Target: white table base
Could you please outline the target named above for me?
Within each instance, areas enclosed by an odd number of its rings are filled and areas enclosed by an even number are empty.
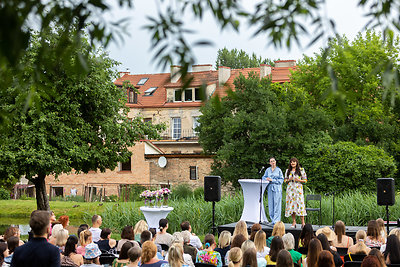
[[[238,181],[241,185],[243,193],[244,201],[244,206],[242,214],[241,219],[248,222],[258,223],[260,220],[260,204],[259,200],[260,194],[260,179],[239,179]],[[264,208],[263,197],[262,198],[261,203],[261,222],[268,222],[265,212]],[[262,197],[266,188],[268,183],[267,181],[263,181],[262,185]]]
[[[143,213],[146,219],[149,228],[154,228],[158,229],[159,227],[159,220],[163,218],[166,218],[169,213],[173,210],[173,207],[164,207],[160,208],[148,207],[143,206],[139,208]]]

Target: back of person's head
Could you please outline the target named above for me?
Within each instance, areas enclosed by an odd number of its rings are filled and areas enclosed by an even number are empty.
[[[89,225],[87,224],[82,224],[78,227],[81,228],[85,229],[83,230],[89,229]]]
[[[181,231],[185,231],[185,230],[189,231],[190,227],[190,225],[189,221],[184,221],[180,224],[181,230]]]
[[[58,231],[55,236],[56,240],[56,246],[61,247],[65,246],[66,243],[69,235],[68,231],[66,229],[62,229]]]
[[[181,232],[184,242],[184,244],[188,244],[190,243],[190,239],[191,233],[187,230]]]
[[[318,257],[317,264],[318,267],[335,267],[333,256],[331,252],[326,250],[322,250],[324,251],[321,251]]]
[[[266,244],[266,235],[264,231],[263,230],[259,230],[255,235],[254,240],[254,242],[256,249],[257,252],[263,252]]]
[[[339,220],[335,223],[334,230],[334,231],[337,237],[338,242],[341,243],[342,241],[342,236],[345,235],[345,225],[343,221]]]
[[[371,255],[367,255],[363,260],[361,264],[361,267],[382,267],[381,264],[376,256]]]
[[[400,241],[400,228],[395,228],[390,231],[389,235],[396,235],[399,239]]]
[[[152,235],[150,231],[146,230],[145,230],[141,233],[140,238],[140,243],[142,244],[147,241],[151,241],[152,237]]]
[[[323,251],[324,250],[328,250],[328,251],[332,250],[330,248],[329,242],[327,238],[324,234],[319,234],[317,237],[317,238],[321,243]]]
[[[121,260],[124,260],[129,258],[128,255],[128,250],[134,246],[133,243],[132,243],[128,241],[129,242],[126,242],[122,245],[121,250],[119,254],[119,258],[117,259]]]
[[[383,255],[380,251],[380,250],[376,248],[372,248],[369,253],[368,255],[376,256],[380,263],[382,267],[386,266],[385,259]]]
[[[149,228],[149,230],[152,235],[152,239],[154,239],[156,237],[157,233],[156,228]]]
[[[242,234],[245,238],[247,240],[249,236],[248,235],[247,225],[245,221],[241,220],[239,221],[238,221],[234,229],[233,236],[234,237],[239,234]]]
[[[241,248],[242,243],[247,240],[246,239],[245,236],[244,236],[241,234],[237,234],[237,235],[233,237],[231,245],[231,249],[232,248],[236,247]]]
[[[284,249],[284,246],[282,238],[280,236],[276,236],[272,239],[271,244],[270,251],[269,253],[271,261],[277,262],[276,261],[276,259],[278,254],[280,250]]]
[[[309,243],[311,240],[311,239],[315,237],[313,229],[311,224],[307,223],[306,223],[302,229],[300,235],[299,240],[300,238],[300,242],[303,247],[308,247]]]
[[[85,246],[85,253],[83,257],[84,257],[84,263],[94,263],[92,262],[101,255],[101,251],[99,249],[97,244],[91,243]]]
[[[397,236],[393,235],[389,235],[387,239],[386,248],[384,253],[385,257],[389,257],[390,262],[393,263],[400,263],[400,242]]]
[[[259,223],[254,223],[256,224],[253,224],[250,230],[250,235],[249,239],[253,241],[254,241],[256,233],[263,228],[261,226]]]
[[[183,245],[184,241],[183,237],[181,233],[182,232],[175,232],[174,234],[173,232],[172,239],[172,243],[178,243]]]
[[[228,231],[224,230],[224,232],[223,230],[219,236],[218,245],[219,248],[223,248],[228,247],[231,243],[231,233]]]
[[[72,253],[76,253],[76,246],[78,243],[78,238],[74,235],[70,235],[72,236],[69,236],[65,245],[64,251],[64,255],[67,256],[68,256]]]
[[[48,211],[38,210],[33,212],[32,213],[30,219],[29,224],[35,236],[42,236],[48,232],[50,225],[50,214]]]
[[[206,248],[207,248],[213,245],[214,243],[215,245],[215,238],[213,234],[206,234],[204,238],[205,249]]]
[[[168,251],[168,262],[170,267],[180,267],[184,264],[183,255],[183,249],[182,245],[178,244],[172,244]]]
[[[285,233],[287,234],[283,235],[282,240],[284,244],[285,249],[289,251],[294,249],[295,245],[295,242],[294,237],[292,233]]]
[[[285,249],[283,249],[278,253],[277,257],[276,264],[277,267],[293,267],[293,260],[290,253]]]
[[[380,235],[382,231],[383,232],[386,238],[387,234],[387,231],[385,227],[384,220],[382,218],[378,218],[376,221],[378,225],[378,230]]]
[[[106,240],[104,239],[108,239],[108,236],[112,233],[111,229],[107,228],[103,228],[101,231],[100,236],[100,238]]]
[[[63,228],[67,227],[69,220],[69,216],[65,215],[61,215],[63,216],[60,216],[58,220],[63,227]]]
[[[256,248],[253,241],[249,240],[247,240],[244,242],[243,243],[241,247],[243,253],[248,249],[252,248],[256,249]]]
[[[5,258],[4,252],[8,249],[7,247],[7,243],[5,242],[0,242],[0,264],[2,265],[4,261],[4,256]]]
[[[135,225],[134,229],[134,233],[137,234],[141,234],[144,230],[148,230],[148,225],[146,221],[144,220],[139,220]]]
[[[316,266],[320,252],[323,250],[322,247],[320,240],[316,238],[313,238],[309,243],[307,257],[307,266],[314,267],[312,266]]]
[[[93,224],[97,223],[100,217],[99,215],[93,215],[92,218],[91,222],[92,220],[92,224]]]
[[[139,260],[141,256],[142,250],[140,247],[136,246],[132,247],[128,250],[128,257],[130,262],[135,262]]]
[[[82,231],[86,230],[89,228],[82,226],[80,226],[77,231],[77,237],[79,238]]]
[[[122,230],[121,235],[121,239],[134,240],[134,234],[133,227],[131,226],[125,226]]]
[[[255,248],[250,248],[243,252],[243,256],[242,265],[243,266],[257,267],[258,266],[257,261],[257,254]]]
[[[281,221],[280,221],[276,223],[273,228],[272,235],[273,236],[278,236],[282,237],[285,233],[285,227],[283,222]]]
[[[164,218],[163,218],[159,220],[159,227],[160,231],[161,231],[166,228],[167,228],[168,224],[168,220]]]
[[[371,220],[368,222],[367,229],[367,236],[369,236],[375,239],[378,239],[379,235],[379,227],[377,222],[375,221],[377,220]]]
[[[59,231],[63,229],[63,228],[62,224],[55,224],[52,228],[51,236],[52,235],[54,237],[56,237]]]
[[[17,236],[19,232],[19,228],[11,226],[9,227],[5,230],[3,238],[5,239],[3,240],[7,242],[8,238],[12,237],[13,236]]]
[[[240,261],[242,260],[243,253],[241,249],[237,247],[233,248],[232,247],[229,251],[229,263],[228,267],[233,267],[235,263],[236,264],[241,262]]]
[[[18,236],[12,236],[8,238],[7,243],[8,249],[10,254],[14,252],[15,248],[17,248],[19,245],[19,240],[20,240]]]
[[[79,239],[80,243],[82,246],[86,246],[87,244],[91,243],[92,239],[92,233],[88,230],[83,230],[80,234]]]
[[[142,258],[141,260],[142,264],[145,264],[155,257],[157,252],[157,248],[155,244],[151,241],[147,241],[142,244],[142,252],[141,256]]]

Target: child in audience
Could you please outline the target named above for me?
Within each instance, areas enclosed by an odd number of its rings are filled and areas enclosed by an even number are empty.
[[[198,251],[196,258],[196,262],[212,264],[218,267],[222,267],[222,261],[220,253],[213,250],[216,248],[216,244],[215,240],[214,235],[210,234],[207,234],[204,239],[205,249]]]
[[[128,267],[138,267],[138,263],[140,262],[141,258],[142,249],[139,247],[133,247],[128,250],[129,264],[125,266]]]
[[[9,266],[10,265],[12,260],[13,254],[15,250],[19,245],[19,237],[17,236],[12,236],[7,239],[8,254],[9,254],[8,256],[4,258],[4,262],[3,267]],[[4,265],[7,264],[9,265]]]
[[[214,250],[220,253],[223,263],[223,265],[227,265],[227,262],[225,262],[225,257],[227,252],[230,250],[231,246],[231,234],[229,231],[223,230],[225,231],[222,231],[219,237],[218,247]]]
[[[85,254],[85,248],[87,245],[92,243],[92,234],[89,230],[85,230],[80,232],[79,240],[80,242],[80,246],[78,246],[76,250],[79,255],[80,253],[83,257]],[[98,247],[97,244],[96,246]]]

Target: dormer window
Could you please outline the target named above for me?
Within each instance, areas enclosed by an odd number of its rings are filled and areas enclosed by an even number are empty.
[[[131,104],[137,104],[137,93],[134,89],[130,88],[128,90],[128,103]]]
[[[202,96],[201,89],[199,88],[189,88],[184,90],[180,89],[175,89],[174,94],[174,102],[180,102],[182,101],[187,102],[194,102],[201,101],[202,99],[201,94]]]
[[[144,92],[144,96],[152,96],[158,87],[152,87],[148,89]]]
[[[147,81],[149,78],[141,78],[139,82],[138,81],[137,85],[144,85]]]

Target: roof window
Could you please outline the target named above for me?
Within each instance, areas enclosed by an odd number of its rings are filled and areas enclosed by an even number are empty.
[[[148,89],[144,92],[145,97],[146,96],[152,96],[158,87],[152,87]]]
[[[138,81],[137,85],[144,85],[147,81],[149,78],[141,78],[139,82]]]

